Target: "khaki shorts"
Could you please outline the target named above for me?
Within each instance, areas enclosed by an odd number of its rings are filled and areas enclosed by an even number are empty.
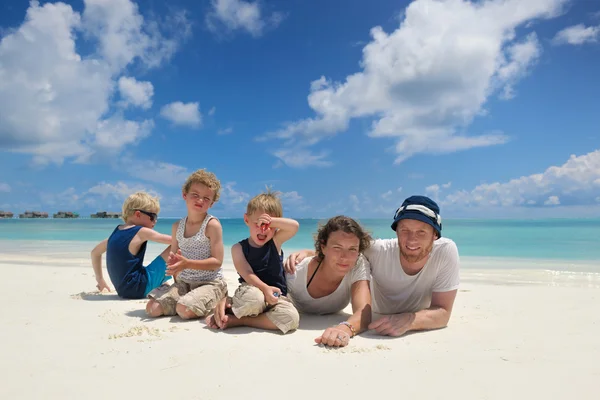
[[[297,329],[299,325],[299,313],[289,299],[284,296],[279,297],[278,303],[273,306],[268,306],[261,290],[253,286],[243,282],[236,291],[232,299],[232,311],[237,318],[248,317],[254,317],[264,313],[275,326],[285,334],[289,331]]]
[[[208,315],[214,308],[219,301],[227,296],[227,285],[224,279],[217,279],[217,280],[205,282],[185,282],[180,280],[171,285],[164,284],[153,290],[148,295],[148,297],[155,300],[161,305],[164,315],[176,315],[176,305],[181,304],[200,317]]]

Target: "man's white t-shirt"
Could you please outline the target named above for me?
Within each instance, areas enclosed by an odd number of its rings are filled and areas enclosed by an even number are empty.
[[[399,246],[397,239],[376,239],[364,253],[371,265],[371,287],[373,312],[380,314],[396,314],[406,312],[416,312],[429,307],[431,303],[432,292],[445,292],[457,289],[460,283],[459,270],[459,258],[457,246],[451,239],[442,237],[434,242],[432,251],[427,262],[421,271],[414,276],[406,275],[400,264]]]
[[[329,295],[315,299],[309,294],[306,286],[309,279],[308,274],[308,265],[313,257],[308,257],[302,260],[296,267],[296,271],[295,275],[286,274],[287,285],[288,289],[288,296],[291,300],[299,312],[313,314],[326,314],[335,313],[340,311],[347,307],[351,299],[351,288],[353,283],[358,281],[371,279],[369,261],[362,255],[360,255],[355,265],[344,277],[337,289]]]

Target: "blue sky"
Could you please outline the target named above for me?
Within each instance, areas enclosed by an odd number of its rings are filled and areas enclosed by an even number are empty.
[[[600,6],[597,2],[558,0],[468,2],[460,0],[375,1],[244,1],[238,0],[160,1],[96,0],[65,2],[28,2],[23,0],[0,4],[0,208],[14,212],[71,210],[86,214],[100,210],[119,211],[123,199],[134,190],[146,190],[161,196],[162,216],[182,216],[185,210],[179,191],[187,175],[200,167],[215,172],[223,184],[222,199],[211,211],[219,217],[240,217],[248,199],[269,185],[282,193],[285,213],[294,217],[327,217],[342,213],[358,217],[391,217],[404,198],[412,194],[428,194],[442,204],[442,217],[598,217],[600,210],[600,137],[599,130]]]

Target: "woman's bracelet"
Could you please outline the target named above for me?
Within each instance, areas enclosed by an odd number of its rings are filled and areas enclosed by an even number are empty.
[[[337,325],[344,325],[348,327],[351,331],[351,338],[355,336],[356,335],[356,331],[352,325],[348,322],[344,321],[345,322],[341,322]]]

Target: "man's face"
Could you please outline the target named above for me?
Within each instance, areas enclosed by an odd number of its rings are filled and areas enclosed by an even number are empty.
[[[430,254],[436,237],[435,231],[431,225],[417,220],[409,219],[403,219],[397,224],[396,231],[400,250],[402,257],[412,264],[423,260]]]

